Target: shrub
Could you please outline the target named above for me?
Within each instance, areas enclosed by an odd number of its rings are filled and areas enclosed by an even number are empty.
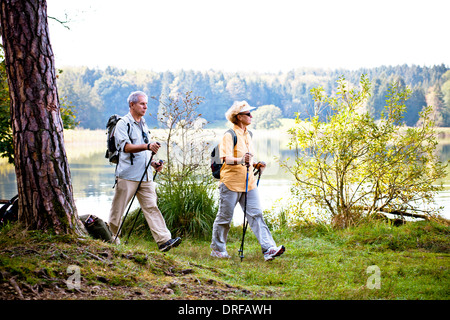
[[[296,178],[295,190],[298,201],[305,201],[319,209],[327,211],[334,226],[345,227],[356,225],[367,215],[377,214],[381,212],[420,215],[425,218],[438,214],[441,209],[434,204],[434,198],[437,192],[442,189],[442,185],[436,185],[439,180],[446,175],[446,166],[440,162],[435,151],[437,143],[431,107],[426,107],[421,113],[421,125],[414,128],[408,128],[402,125],[406,101],[412,91],[396,82],[391,83],[385,109],[378,121],[364,109],[370,93],[370,83],[364,74],[360,82],[360,90],[347,88],[347,83],[344,78],[339,78],[336,96],[328,97],[323,88],[311,90],[315,103],[315,113],[308,119],[302,120],[297,116],[295,127],[289,130],[291,136],[290,147],[297,152],[294,166],[283,164]]]
[[[168,227],[175,235],[185,235],[200,238],[211,237],[212,227],[217,211],[217,202],[214,194],[216,190],[215,185],[211,183],[209,176],[186,176],[174,181],[171,183],[162,183],[159,187],[158,191],[159,199],[159,207],[165,218]]]

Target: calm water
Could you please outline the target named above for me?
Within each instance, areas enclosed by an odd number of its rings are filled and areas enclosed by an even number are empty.
[[[104,135],[99,131],[95,131],[101,137],[96,139],[89,138],[83,139],[83,130],[73,135],[66,134],[66,148],[70,166],[75,199],[79,214],[94,214],[107,221],[114,191],[113,187],[115,166],[110,165],[104,157],[105,149]],[[259,160],[265,161],[268,165],[260,181],[259,190],[263,209],[271,209],[278,199],[287,199],[290,194],[290,187],[294,179],[282,169],[274,158],[276,156],[285,159],[290,156],[290,152],[283,147],[286,140],[282,133],[271,132],[267,133],[259,133],[254,137]],[[14,169],[12,165],[0,161],[0,199],[11,199],[17,192]],[[438,204],[445,207],[443,214],[446,218],[450,218],[450,173],[444,181],[445,190],[437,198]],[[450,144],[441,144],[439,148],[442,160],[450,159]],[[234,224],[242,223],[242,209],[236,208]],[[138,207],[137,199],[133,207]],[[157,156],[164,154],[160,152]]]

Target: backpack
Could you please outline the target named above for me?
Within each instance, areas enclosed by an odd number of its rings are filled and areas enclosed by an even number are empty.
[[[107,133],[106,131],[107,139],[107,148],[105,156],[109,161],[109,162],[114,164],[118,164],[119,160],[119,150],[117,150],[114,135],[116,126],[118,122],[121,118],[119,115],[115,114],[111,116],[110,117],[106,125]],[[130,133],[130,125],[131,124],[127,123],[128,129],[128,136]],[[131,164],[133,164],[132,157],[131,160]]]
[[[113,235],[109,228],[108,224],[101,219],[94,215],[83,215],[79,217],[89,234],[91,236],[95,239],[99,239],[104,241],[111,242],[113,239]]]
[[[219,151],[219,144],[217,144],[214,148],[211,153],[211,169],[213,177],[217,179],[220,179],[220,171],[223,165],[221,158],[220,160]],[[236,146],[237,142],[237,136],[234,130],[230,129],[225,132],[225,135],[228,131],[231,135],[233,139],[233,148]],[[249,131],[250,136],[252,137],[252,133],[253,132]]]
[[[4,226],[8,221],[14,222],[18,220],[18,195],[16,195],[10,200],[0,208],[0,226]]]

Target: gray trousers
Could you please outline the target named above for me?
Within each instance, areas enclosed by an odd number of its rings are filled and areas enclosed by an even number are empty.
[[[238,202],[241,206],[242,210],[244,210],[245,197],[245,192],[235,192],[228,189],[222,182],[219,187],[220,198],[219,203],[219,209],[213,225],[211,248],[214,250],[222,252],[226,252],[226,244],[228,232],[229,232],[233,216],[234,210]],[[262,210],[260,204],[258,189],[256,188],[247,192],[247,200],[246,215],[251,229],[255,235],[261,246],[262,251],[264,252],[270,248],[276,246],[275,242],[263,218]]]

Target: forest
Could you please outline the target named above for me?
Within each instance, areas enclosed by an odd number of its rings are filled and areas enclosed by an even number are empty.
[[[407,109],[403,121],[408,126],[415,126],[419,119],[419,113],[427,104],[434,107],[436,127],[450,127],[450,69],[443,64],[430,67],[413,65],[385,66],[370,69],[346,70],[341,69],[333,70],[302,68],[282,73],[229,73],[211,70],[202,72],[189,70],[158,72],[143,70],[124,70],[113,67],[102,69],[82,67],[67,67],[59,70],[57,83],[60,100],[67,106],[71,107],[75,113],[80,127],[88,129],[103,129],[107,120],[112,113],[122,115],[128,112],[126,99],[131,91],[141,90],[149,94],[149,114],[146,119],[151,125],[156,125],[156,115],[160,106],[161,97],[192,91],[192,95],[203,97],[203,102],[199,107],[198,111],[211,125],[223,123],[225,112],[235,100],[245,100],[254,106],[273,105],[281,109],[283,118],[295,118],[297,113],[302,117],[308,117],[314,103],[310,93],[311,88],[322,87],[329,96],[336,91],[336,80],[342,76],[352,85],[357,86],[362,74],[366,74],[372,85],[371,95],[367,104],[367,110],[377,118],[384,108],[389,83],[396,79],[401,85],[410,87],[412,93],[405,105]]]

